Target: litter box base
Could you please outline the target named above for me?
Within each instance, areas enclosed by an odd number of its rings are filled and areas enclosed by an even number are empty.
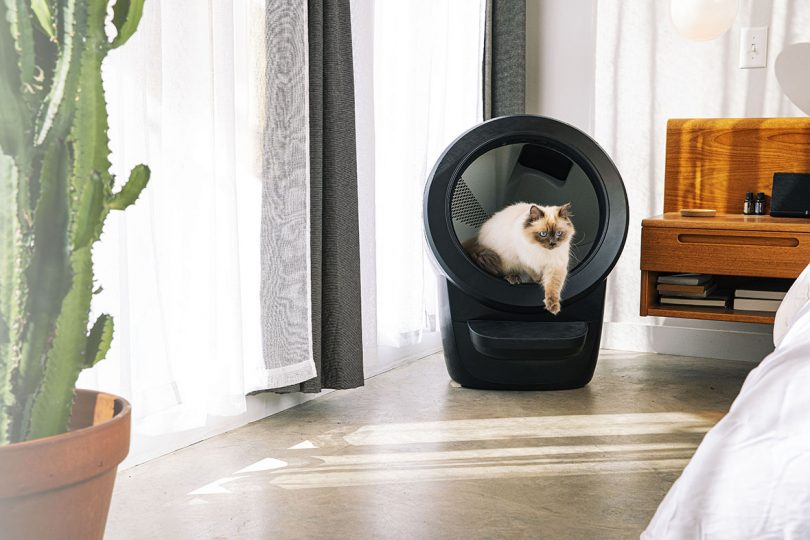
[[[548,313],[542,306],[518,311],[505,311],[482,304],[466,294],[444,278],[440,278],[439,291],[441,330],[445,359],[450,378],[463,386],[469,388],[507,390],[557,390],[579,388],[588,384],[593,376],[599,352],[606,289],[604,279],[589,292],[574,300],[564,303],[558,316]],[[531,283],[517,287],[538,287]]]

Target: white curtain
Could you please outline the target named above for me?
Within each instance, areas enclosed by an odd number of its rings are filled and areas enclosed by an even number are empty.
[[[402,347],[419,343],[425,331],[436,331],[436,277],[425,252],[422,219],[422,198],[426,179],[441,152],[458,136],[482,119],[481,78],[485,0],[420,0],[403,2],[377,1],[374,6],[374,82],[377,317],[378,339],[381,345]]]
[[[113,313],[117,327],[109,359],[82,374],[79,385],[119,393],[133,402],[133,435],[159,435],[205,425],[207,417],[239,414],[245,410],[245,396],[262,373],[259,304],[259,246],[261,187],[260,136],[263,117],[259,82],[263,63],[263,0],[215,0],[205,3],[192,0],[146,3],[140,29],[126,46],[111,53],[103,69],[109,107],[113,170],[122,179],[130,166],[143,161],[152,168],[151,182],[138,202],[125,213],[112,213],[94,257],[101,292],[94,301],[94,311]]]
[[[660,350],[669,347],[663,335],[651,332],[652,325],[661,324],[661,319],[640,318],[638,314],[641,219],[662,212],[666,125],[668,118],[800,116],[804,114],[783,95],[773,71],[774,59],[787,44],[807,40],[810,23],[810,3],[793,0],[775,0],[771,2],[744,0],[734,24],[726,34],[709,42],[690,41],[677,34],[669,18],[667,2],[625,2],[618,0],[600,0],[597,4],[595,102],[595,138],[613,158],[622,174],[628,194],[631,220],[624,252],[610,279],[605,320],[609,321],[603,346],[636,350]],[[769,26],[768,68],[763,69],[738,69],[740,27]],[[750,332],[756,327],[724,323],[668,319],[662,324]],[[722,356],[726,342],[718,340],[712,354]],[[770,335],[770,328],[763,326],[761,331]]]
[[[78,385],[118,393],[133,402],[133,452],[142,456],[158,454],[178,441],[145,450],[151,438],[182,432],[204,436],[214,417],[237,415],[246,411],[245,393],[262,388],[266,378],[262,359],[259,297],[261,197],[261,132],[265,113],[263,106],[265,0],[176,0],[146,3],[141,27],[126,46],[111,53],[103,69],[109,109],[113,171],[123,179],[132,165],[142,162],[152,167],[152,180],[139,201],[125,213],[112,213],[94,255],[100,292],[94,300],[94,312],[110,312],[116,319],[116,335],[108,359],[82,374]],[[376,287],[381,346],[416,344],[428,331],[435,338],[435,277],[425,254],[421,221],[423,184],[438,155],[454,138],[480,121],[484,1],[451,0],[408,2],[359,2],[366,25],[364,43],[374,42],[372,70],[370,54],[360,54],[372,104],[358,100],[358,118],[374,126],[361,129],[370,148],[359,146],[374,175],[374,218],[364,221],[366,239],[376,236]],[[369,277],[374,278],[374,262],[364,261],[364,294]],[[364,339],[374,345],[373,329]],[[373,297],[364,295],[364,303],[374,305]]]

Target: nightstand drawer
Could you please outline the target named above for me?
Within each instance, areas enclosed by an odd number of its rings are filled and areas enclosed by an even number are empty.
[[[810,261],[810,233],[775,232],[659,227],[646,227],[642,228],[641,270],[662,272],[690,272],[727,275],[796,278]]]

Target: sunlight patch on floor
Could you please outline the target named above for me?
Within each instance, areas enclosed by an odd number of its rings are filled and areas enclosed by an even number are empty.
[[[235,474],[241,474],[271,470],[282,468],[288,466],[287,462],[273,458],[265,458],[254,463],[236,472]]]
[[[593,437],[661,436],[690,437],[707,432],[721,415],[717,413],[660,412],[646,413],[497,418],[389,424],[363,426],[343,437],[355,449],[369,449],[372,445],[386,451],[316,455],[303,453],[293,466],[280,459],[267,457],[237,471],[232,475],[208,484],[188,494],[194,496],[260,490],[271,486],[288,489],[317,488],[474,479],[679,471],[686,465],[697,445],[696,440],[591,442]],[[522,446],[494,448],[472,448],[420,451],[418,444],[478,444],[493,440],[524,442]],[[525,445],[529,439],[539,442],[553,437],[581,440],[581,444],[545,445],[541,444]],[[319,450],[309,440],[289,448],[300,450]]]
[[[686,465],[697,445],[693,435],[707,432],[722,415],[716,412],[660,412],[640,413],[491,418],[369,425],[360,427],[342,437],[355,451],[347,453],[317,455],[303,452],[293,465],[281,459],[267,457],[189,493],[190,496],[217,495],[266,489],[270,486],[287,489],[317,488],[474,479],[679,471]],[[418,445],[455,444],[479,445],[484,441],[499,441],[525,442],[522,446],[494,448],[469,448],[421,451]],[[593,437],[661,436],[686,437],[690,440],[626,442],[592,442]],[[582,440],[580,444],[544,445],[539,442],[551,438]],[[308,439],[287,449],[324,451]],[[373,446],[385,451],[354,453],[360,449],[369,450]],[[188,504],[201,504],[198,497]],[[539,444],[526,444],[530,439]]]
[[[466,460],[488,460],[525,459],[595,453],[639,453],[685,451],[692,452],[696,444],[684,443],[657,442],[652,443],[618,444],[586,444],[580,445],[474,449],[468,450],[452,450],[428,452],[394,452],[366,454],[311,456],[324,464],[318,470],[328,467],[364,466],[376,464],[389,464],[393,465],[408,464],[418,464],[424,462],[441,462],[450,463],[455,461],[462,462]]]
[[[306,440],[290,447],[289,448],[290,450],[301,449],[309,449],[318,448],[315,444],[308,440]]]
[[[655,413],[602,414],[590,415],[572,415],[456,420],[374,425],[364,426],[344,436],[345,441],[354,446],[449,442],[533,438],[666,434],[685,433],[705,433],[715,424],[721,415],[715,412],[695,413],[673,412]]]
[[[231,491],[222,485],[244,477],[223,477],[188,493],[188,495],[202,495],[225,494],[231,493]]]
[[[465,464],[461,466],[437,466],[421,468],[372,468],[356,470],[319,472],[315,471],[280,475],[270,480],[273,485],[289,489],[316,488],[330,488],[382,484],[523,477],[588,475],[593,474],[617,474],[647,472],[681,471],[691,457],[691,450],[687,455],[677,458],[627,460],[587,459],[545,463]]]

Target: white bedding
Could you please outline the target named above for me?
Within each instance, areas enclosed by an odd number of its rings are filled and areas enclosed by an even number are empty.
[[[707,434],[690,462],[662,502],[647,529],[641,536],[642,540],[676,539],[810,539],[810,299],[810,265],[789,292],[777,316],[774,338],[777,349],[752,370],[726,416]]]

